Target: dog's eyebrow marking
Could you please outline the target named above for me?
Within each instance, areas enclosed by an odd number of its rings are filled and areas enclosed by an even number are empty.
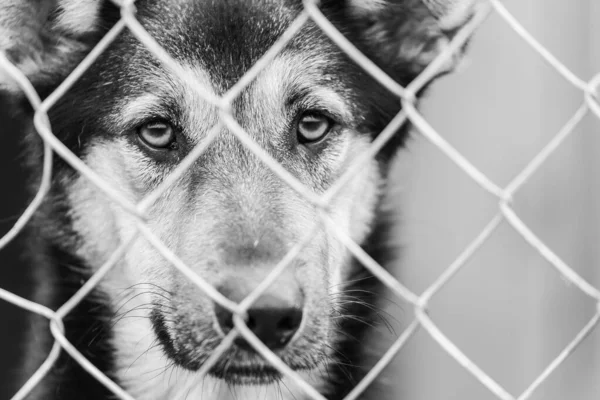
[[[304,56],[296,56],[288,54],[281,54],[272,61],[258,76],[253,84],[253,92],[260,97],[260,110],[256,110],[264,115],[265,120],[273,118],[274,111],[279,110],[285,111],[285,107],[291,107],[293,103],[300,102],[309,107],[320,108],[333,114],[342,120],[350,120],[352,116],[351,108],[346,98],[331,85],[326,84],[327,78],[323,75],[321,66],[313,60],[309,60]],[[276,126],[278,125],[277,121],[270,121]]]
[[[348,120],[352,118],[351,111],[347,104],[345,99],[338,93],[334,90],[327,87],[314,87],[314,85],[311,87],[298,89],[293,87],[292,90],[296,94],[289,98],[289,102],[300,101],[310,107],[324,108],[342,120]]]
[[[199,141],[206,131],[217,122],[216,117],[215,107],[206,101],[202,93],[206,93],[210,96],[214,96],[215,92],[207,73],[199,66],[182,65],[176,74],[166,68],[152,75],[152,81],[146,82],[149,88],[144,93],[131,95],[123,99],[115,108],[114,117],[121,130],[126,130],[153,118],[164,118],[177,123],[184,127],[186,131],[194,142]]]
[[[56,17],[56,25],[61,28],[76,34],[84,34],[96,29],[97,24],[96,23],[100,9],[101,2],[97,0],[59,0],[59,11]]]
[[[183,111],[182,116],[183,121],[190,131],[190,138],[197,143],[201,141],[203,136],[219,121],[217,108],[206,100],[206,97],[217,98],[217,93],[208,73],[202,66],[196,64],[192,65],[186,64],[182,64],[182,68],[177,73],[171,76],[177,88],[179,105]]]
[[[366,15],[376,12],[381,11],[387,4],[387,0],[350,0],[350,5],[354,8],[355,12]]]
[[[164,103],[165,98],[152,94],[145,94],[132,100],[126,101],[125,105],[121,109],[120,114],[122,121],[118,121],[124,125],[131,121],[149,117],[159,112],[163,109],[160,105]]]

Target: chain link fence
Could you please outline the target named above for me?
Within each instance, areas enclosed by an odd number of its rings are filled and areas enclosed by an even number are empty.
[[[234,313],[234,327],[197,373],[198,383],[238,335],[242,335],[262,356],[285,376],[294,380],[310,399],[325,398],[285,364],[258,339],[244,323],[245,312],[277,278],[302,250],[312,236],[312,231],[278,263],[264,282],[239,304],[230,301],[183,263],[152,231],[144,222],[147,210],[197,160],[224,126],[231,132],[285,182],[319,210],[322,223],[334,232],[356,258],[401,300],[412,305],[415,317],[365,377],[347,396],[347,400],[359,398],[418,330],[424,330],[451,356],[497,398],[505,400],[527,400],[577,348],[596,327],[600,319],[600,290],[583,279],[533,232],[513,209],[513,197],[532,176],[574,131],[588,113],[600,119],[600,108],[596,93],[600,80],[600,72],[588,82],[577,76],[524,29],[498,0],[484,1],[469,22],[465,24],[439,56],[407,87],[400,86],[357,50],[321,13],[316,0],[304,0],[304,9],[276,43],[234,86],[221,97],[214,97],[201,90],[198,82],[189,82],[202,98],[219,109],[220,120],[207,136],[158,187],[138,204],[130,203],[71,152],[53,134],[46,115],[48,111],[122,31],[127,29],[168,68],[188,82],[189,76],[145,30],[136,19],[133,0],[120,3],[121,18],[60,86],[43,101],[25,76],[0,52],[0,65],[18,84],[35,110],[34,125],[44,142],[44,162],[42,180],[36,195],[10,231],[0,239],[0,249],[4,248],[23,228],[42,203],[50,188],[52,159],[58,155],[115,202],[137,219],[137,230],[81,288],[74,296],[57,310],[52,310],[0,288],[0,298],[30,312],[38,314],[48,319],[55,342],[46,360],[12,398],[24,399],[51,369],[63,350],[119,398],[131,400],[132,396],[103,374],[66,339],[63,320],[94,288],[120,260],[137,237],[144,237],[176,268],[198,286],[210,299]],[[319,196],[308,189],[257,145],[236,121],[230,111],[230,104],[274,58],[309,20],[314,21],[334,42],[371,75],[398,96],[402,110],[373,142],[368,150],[357,158],[350,169],[324,194]],[[409,121],[416,131],[433,144],[483,189],[497,199],[497,213],[463,251],[426,290],[419,294],[412,292],[371,258],[342,230],[333,223],[328,215],[328,203],[362,166],[375,156],[401,126]],[[415,107],[415,93],[433,79],[491,13],[496,13],[541,57],[581,94],[582,102],[580,107],[548,143],[508,185],[501,187],[484,174],[439,134]],[[428,314],[428,306],[431,300],[458,272],[492,235],[504,220],[563,277],[599,305],[593,316],[570,342],[522,393],[511,393],[469,358],[435,323]]]

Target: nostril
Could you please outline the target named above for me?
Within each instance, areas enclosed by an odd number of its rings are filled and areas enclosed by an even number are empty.
[[[277,327],[279,329],[286,331],[286,330],[290,330],[294,328],[293,318],[291,317],[287,317],[280,321],[280,322]]]
[[[283,332],[288,332],[292,331],[295,332],[298,328],[301,322],[302,316],[302,311],[294,309],[289,314],[284,316],[279,322],[275,328]]]
[[[246,322],[247,327],[252,331],[254,331],[256,327],[256,321],[252,314],[249,314],[247,319]]]
[[[233,329],[234,324],[233,321],[233,315],[230,311],[218,304],[215,304],[215,312],[218,323],[220,327],[224,334],[226,334]]]

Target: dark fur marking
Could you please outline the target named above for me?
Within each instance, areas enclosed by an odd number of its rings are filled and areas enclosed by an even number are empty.
[[[55,309],[63,305],[80,287],[89,276],[83,272],[85,268],[83,263],[69,252],[40,238],[34,231],[30,230],[23,238],[25,242],[24,247],[29,249],[28,269],[34,272],[36,292],[32,295],[33,300]],[[109,343],[111,315],[105,299],[98,293],[92,293],[65,318],[66,337],[87,359],[108,376],[112,378],[113,352]],[[83,398],[93,400],[105,400],[113,397],[111,393],[66,353],[62,350],[61,355],[49,375],[45,377],[28,399],[44,399],[79,400]],[[30,359],[27,365],[37,367],[48,354],[53,342],[48,321],[41,317],[33,316],[30,330],[26,335],[29,348],[27,353],[31,356],[35,355],[37,363]],[[17,383],[22,384],[34,371],[24,369],[22,378]]]

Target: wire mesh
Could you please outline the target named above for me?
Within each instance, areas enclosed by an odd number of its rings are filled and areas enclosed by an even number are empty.
[[[55,311],[0,288],[0,298],[48,320],[55,342],[45,361],[14,396],[14,400],[25,398],[52,368],[62,349],[120,399],[134,399],[131,395],[108,378],[78,351],[66,338],[63,320],[96,286],[124,255],[137,237],[144,237],[172,264],[214,301],[234,313],[234,328],[223,340],[197,374],[199,381],[219,359],[238,334],[242,336],[270,363],[285,376],[292,378],[310,399],[325,399],[322,395],[290,368],[253,334],[243,321],[247,310],[290,264],[308,242],[317,226],[279,262],[265,280],[246,298],[238,304],[226,298],[200,276],[195,273],[155,235],[145,221],[146,210],[200,157],[222,128],[226,127],[281,179],[318,209],[321,219],[363,265],[396,295],[414,307],[414,319],[364,378],[347,396],[347,400],[358,398],[392,360],[419,329],[424,329],[437,343],[496,397],[503,400],[528,399],[577,348],[600,321],[600,291],[586,281],[561,259],[524,223],[510,205],[515,194],[574,131],[583,118],[591,113],[600,119],[600,106],[597,101],[597,88],[600,83],[600,73],[587,82],[575,75],[531,35],[507,10],[499,0],[486,1],[431,64],[408,87],[402,87],[380,69],[347,40],[320,11],[316,0],[304,0],[304,9],[281,37],[235,85],[221,97],[212,96],[210,90],[201,90],[203,83],[194,81],[158,44],[136,19],[134,0],[120,2],[121,18],[59,87],[42,101],[24,74],[0,52],[0,66],[14,79],[25,94],[35,111],[34,125],[44,142],[43,174],[37,194],[10,231],[0,239],[0,249],[4,248],[23,228],[42,203],[50,188],[53,155],[59,156],[98,188],[106,196],[136,218],[137,229],[71,299]],[[119,193],[119,189],[109,185],[54,136],[48,121],[48,111],[126,28],[163,64],[184,80],[206,101],[220,109],[220,121],[205,138],[154,191],[137,204],[132,204]],[[309,20],[314,21],[323,32],[366,71],[398,96],[403,108],[345,174],[324,195],[318,195],[307,188],[258,145],[236,121],[231,112],[231,103],[274,58]],[[408,121],[426,138],[480,186],[498,200],[498,212],[464,250],[422,294],[413,293],[373,259],[338,226],[333,223],[328,214],[328,204],[359,170],[376,155],[400,127]],[[568,82],[583,93],[583,104],[552,139],[508,185],[500,188],[433,129],[415,106],[415,93],[434,77],[465,43],[491,11],[496,13],[537,53]],[[566,279],[598,303],[597,312],[564,349],[521,394],[511,393],[473,362],[444,333],[428,315],[428,303],[457,273],[490,237],[502,221],[507,221],[521,237]]]

